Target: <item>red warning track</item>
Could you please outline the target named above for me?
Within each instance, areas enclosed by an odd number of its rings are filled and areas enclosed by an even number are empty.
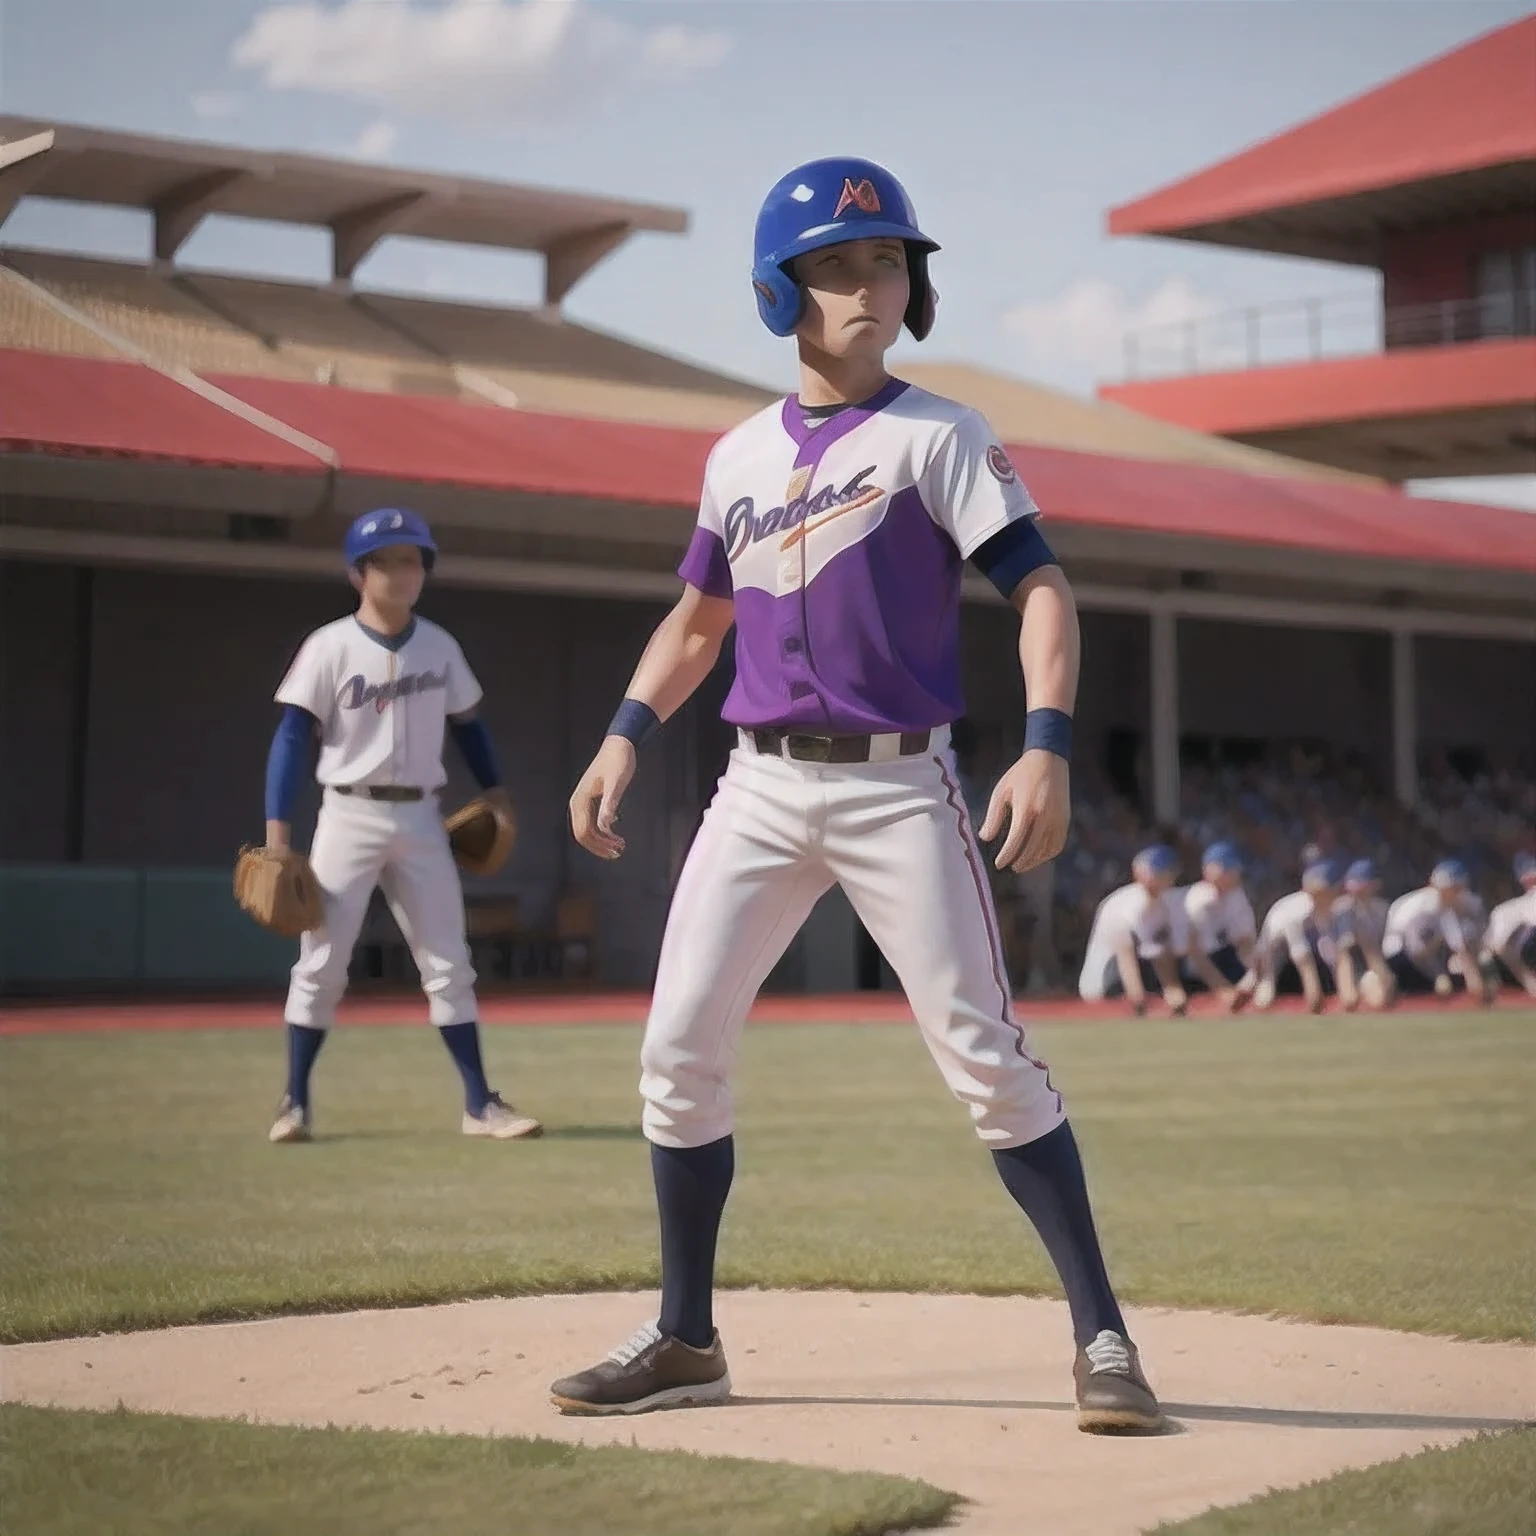
[[[283,1021],[281,997],[247,999],[196,999],[112,1001],[11,1001],[0,1005],[0,1036],[258,1028],[278,1029]],[[643,1023],[649,1006],[648,994],[587,992],[481,998],[481,1019],[485,1024],[512,1026],[566,1026]],[[908,1023],[912,1017],[903,996],[889,993],[775,996],[760,999],[750,1018],[757,1024]],[[423,1026],[426,1014],[419,993],[402,993],[347,1001],[337,1021],[343,1026]],[[1126,1009],[1119,1003],[1084,1003],[1075,999],[1019,999],[1019,1018],[1067,1022],[1126,1019]],[[1413,998],[1401,1004],[1405,1012],[1466,1011],[1475,1006],[1463,997],[1443,1003]],[[1501,1011],[1529,1010],[1530,1004],[1520,993],[1508,992],[1498,1001]],[[1196,999],[1191,1010],[1197,1016],[1218,1016],[1210,1000]],[[1301,1012],[1300,998],[1282,1000],[1276,1012]],[[1166,1016],[1155,1007],[1148,1021]]]

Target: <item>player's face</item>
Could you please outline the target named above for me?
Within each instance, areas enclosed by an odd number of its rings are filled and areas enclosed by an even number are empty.
[[[899,334],[911,293],[903,242],[885,238],[852,241],[808,253],[794,262],[793,273],[805,289],[805,311],[795,333],[815,348],[835,357],[886,352]]]
[[[408,544],[384,547],[369,557],[364,565],[360,585],[361,591],[382,609],[394,610],[414,608],[420,597],[425,578],[425,569],[421,549]]]
[[[1203,872],[1205,879],[1220,892],[1225,893],[1235,888],[1239,882],[1239,873],[1223,865],[1213,864],[1207,866]]]

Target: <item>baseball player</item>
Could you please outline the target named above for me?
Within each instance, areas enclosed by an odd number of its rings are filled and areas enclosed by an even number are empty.
[[[1345,873],[1343,892],[1334,905],[1334,937],[1336,949],[1335,979],[1340,1002],[1346,1011],[1354,1011],[1363,1000],[1372,1008],[1383,1008],[1391,1001],[1396,986],[1382,952],[1389,904],[1380,896],[1381,880],[1371,859],[1360,859],[1351,864]]]
[[[1300,991],[1311,1013],[1321,1013],[1326,993],[1333,985],[1333,909],[1340,893],[1341,875],[1332,862],[1326,860],[1310,864],[1303,873],[1301,889],[1277,900],[1266,915],[1259,932],[1252,965],[1238,984],[1237,991],[1262,1011],[1272,1006],[1278,993]]]
[[[1500,981],[1521,986],[1531,997],[1536,997],[1536,855],[1524,851],[1514,859],[1514,876],[1521,889],[1521,894],[1494,907],[1483,935],[1482,969],[1491,982]]]
[[[679,569],[686,590],[650,641],[603,743],[570,799],[572,832],[585,849],[611,859],[625,850],[614,820],[641,746],[706,677],[733,622],[737,676],[722,713],[739,738],[675,886],[642,1051],[641,1094],[661,1223],[661,1315],[595,1367],[554,1383],[552,1397],[563,1412],[623,1413],[726,1398],[731,1380],[711,1309],[716,1237],[734,1168],[732,1076],[742,1028],[756,992],[821,894],[839,883],[900,977],[926,1043],[952,1093],[964,1104],[1009,1193],[1035,1224],[1062,1278],[1073,1316],[1079,1427],[1153,1429],[1162,1421],[1105,1272],[1077,1148],[1061,1098],[1015,1017],[985,865],[962,798],[947,727],[963,714],[958,651],[961,572],[973,560],[1021,614],[1019,652],[1028,700],[1023,753],[995,785],[979,836],[988,842],[1008,827],[994,867],[1024,870],[1059,852],[1068,830],[1070,737],[1078,668],[1078,634],[1072,592],[1036,525],[1037,509],[988,424],[974,411],[890,377],[883,359],[904,323],[921,340],[935,319],[929,240],[896,178],[870,161],[840,158],[801,165],[772,188],[757,220],[752,281],[761,318],[776,335],[797,338],[801,389],[723,436],[707,460],[697,528]]]
[[[1148,992],[1160,992],[1172,1013],[1180,1016],[1186,1011],[1187,997],[1178,975],[1178,958],[1183,948],[1183,918],[1173,885],[1179,863],[1173,848],[1158,844],[1141,850],[1132,861],[1132,882],[1110,893],[1097,905],[1078,983],[1079,996],[1088,1001],[1125,997],[1135,1015],[1145,1015]]]
[[[274,697],[284,710],[269,753],[266,787],[267,847],[288,847],[293,804],[309,771],[313,742],[319,737],[317,776],[324,792],[309,860],[323,896],[324,925],[302,937],[285,1008],[289,1062],[288,1084],[269,1134],[273,1143],[303,1142],[311,1138],[310,1074],[346,986],[350,957],[375,886],[381,887],[418,966],[430,1014],[464,1081],[463,1134],[506,1140],[538,1134],[540,1123],[511,1109],[488,1085],[483,1067],[460,881],[438,807],[445,727],[450,729],[475,779],[492,795],[502,793],[490,736],[475,710],[483,693],[456,641],[445,630],[413,613],[437,550],[427,525],[410,510],[384,509],[357,517],[345,536],[345,559],[360,602],[355,613],[317,629],[304,641]]]
[[[1243,885],[1243,859],[1237,847],[1229,841],[1219,841],[1206,848],[1202,856],[1202,880],[1174,891],[1173,899],[1182,916],[1185,981],[1189,990],[1207,989],[1220,1000],[1228,1012],[1236,1011],[1246,1001],[1236,986],[1252,964],[1257,937],[1255,913]]]
[[[1470,873],[1459,859],[1445,859],[1434,867],[1427,884],[1398,898],[1388,909],[1382,946],[1383,954],[1401,993],[1447,997],[1459,989],[1473,988],[1488,1003],[1495,995],[1476,962],[1484,923],[1483,903],[1470,889]]]

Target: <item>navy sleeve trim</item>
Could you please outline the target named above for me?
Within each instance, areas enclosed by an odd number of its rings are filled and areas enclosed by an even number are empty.
[[[482,718],[477,715],[466,719],[450,719],[450,729],[467,767],[482,790],[500,786],[500,775],[490,734]]]
[[[1040,531],[1035,518],[1014,520],[981,544],[972,555],[973,563],[992,583],[1005,599],[1011,598],[1019,583],[1036,570],[1059,563]]]
[[[290,704],[286,706],[273,738],[268,757],[265,788],[265,816],[267,820],[289,822],[301,787],[310,767],[310,748],[317,723],[315,716],[300,706]]]

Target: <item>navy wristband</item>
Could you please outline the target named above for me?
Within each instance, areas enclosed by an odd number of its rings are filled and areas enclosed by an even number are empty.
[[[661,723],[658,715],[650,706],[636,699],[624,698],[608,727],[606,734],[620,736],[630,741],[638,750],[659,731]]]
[[[1041,708],[1028,711],[1025,725],[1024,750],[1043,750],[1051,752],[1069,762],[1071,758],[1073,724],[1071,715],[1055,708]]]

